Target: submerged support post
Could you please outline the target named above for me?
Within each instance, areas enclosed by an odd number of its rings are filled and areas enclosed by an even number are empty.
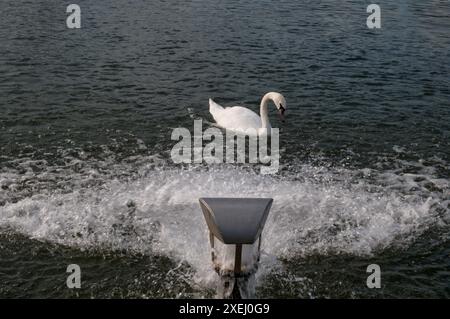
[[[234,272],[235,275],[237,275],[241,273],[241,269],[242,251],[242,244],[238,244],[236,245],[235,254]]]
[[[261,241],[261,234],[269,213],[273,200],[270,198],[200,198],[199,200],[209,231],[212,261],[214,268],[221,278],[222,287],[224,291],[223,298],[239,298],[247,296],[241,292],[243,291],[248,295],[248,283],[254,275],[257,269],[260,255]],[[247,287],[240,287],[243,283]]]

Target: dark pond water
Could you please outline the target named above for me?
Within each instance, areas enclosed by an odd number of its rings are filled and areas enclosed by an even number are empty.
[[[7,1],[0,8],[0,297],[126,297],[141,298],[214,297],[215,274],[210,268],[206,229],[197,200],[200,196],[227,196],[274,197],[274,203],[264,234],[263,253],[256,283],[256,297],[266,298],[450,297],[450,3],[446,1],[378,1],[382,11],[382,29],[370,30],[366,27],[368,1],[169,1],[77,1],[81,8],[82,29],[66,29],[66,5],[59,0],[40,1]],[[169,154],[175,142],[170,139],[173,127],[193,128],[194,117],[209,121],[208,97],[224,105],[245,105],[257,111],[261,97],[268,91],[280,91],[287,100],[287,123],[278,123],[274,108],[269,110],[272,127],[280,126],[281,168],[276,175],[262,175],[253,167],[232,164],[179,166],[173,163]],[[82,289],[74,291],[65,287],[67,264],[78,263],[82,270]],[[367,265],[377,263],[382,269],[382,289],[366,288]]]

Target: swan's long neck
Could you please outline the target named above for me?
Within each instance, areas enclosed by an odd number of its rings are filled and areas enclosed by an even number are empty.
[[[268,116],[268,105],[267,107],[268,101],[272,99],[271,94],[272,93],[268,93],[262,98],[260,106],[260,115],[262,124],[262,128],[271,128]]]

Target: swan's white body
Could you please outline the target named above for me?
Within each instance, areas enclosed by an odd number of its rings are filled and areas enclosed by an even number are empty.
[[[243,129],[251,128],[258,129],[262,127],[261,117],[251,110],[247,108],[240,106],[228,107],[224,108],[211,99],[209,100],[210,106],[210,112],[219,126],[224,128]],[[268,126],[270,129],[270,122]]]
[[[209,110],[214,119],[219,127],[247,134],[254,132],[259,135],[266,133],[270,134],[271,128],[268,116],[267,103],[270,99],[273,101],[278,109],[283,108],[283,113],[286,106],[285,98],[281,94],[274,92],[269,92],[262,99],[260,107],[260,116],[251,110],[241,106],[228,107],[224,108],[209,98]]]

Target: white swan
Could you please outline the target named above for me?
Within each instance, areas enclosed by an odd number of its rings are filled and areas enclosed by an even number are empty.
[[[239,106],[229,107],[224,108],[209,98],[209,110],[214,119],[219,127],[245,133],[247,134],[250,130],[255,130],[258,135],[266,133],[270,135],[271,127],[268,116],[268,110],[267,105],[269,100],[273,101],[278,111],[281,120],[284,121],[284,113],[286,109],[286,100],[280,93],[274,92],[270,92],[265,94],[261,101],[260,108],[260,117],[254,112],[247,108]]]

